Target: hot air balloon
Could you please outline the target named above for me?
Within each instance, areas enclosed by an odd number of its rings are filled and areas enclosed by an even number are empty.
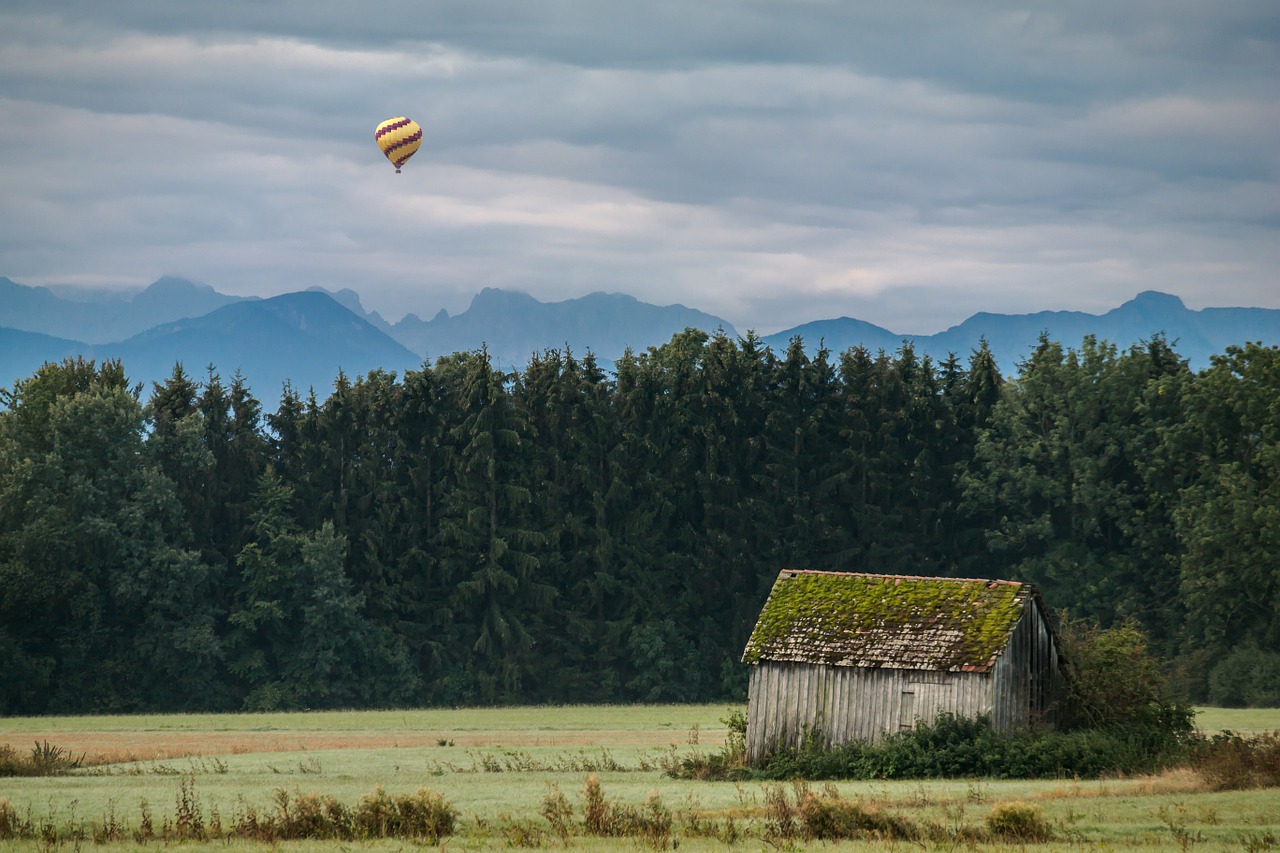
[[[402,116],[388,119],[377,126],[375,133],[375,141],[388,160],[394,165],[397,173],[401,172],[401,167],[420,147],[423,135],[421,127],[411,119]]]

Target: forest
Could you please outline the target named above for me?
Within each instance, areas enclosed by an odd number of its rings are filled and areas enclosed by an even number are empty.
[[[758,340],[688,331],[604,370],[590,354],[546,350],[513,374],[497,369],[486,351],[457,353],[403,374],[338,375],[326,397],[285,387],[272,412],[240,376],[193,375],[180,366],[150,390],[130,383],[126,364],[75,360],[49,365],[0,392],[0,714],[702,701],[744,698],[748,669],[739,661],[759,608],[782,567],[1033,581],[1064,618],[1143,628],[1183,698],[1225,705],[1280,705],[1280,349],[1250,343],[1230,348],[1197,374],[1163,337],[1124,350],[1089,337],[1072,348],[1046,338],[1007,374],[986,347],[936,363],[905,345],[896,352],[806,352],[799,340],[777,353]]]

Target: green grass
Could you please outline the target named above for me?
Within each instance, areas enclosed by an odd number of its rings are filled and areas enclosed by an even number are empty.
[[[247,805],[268,811],[275,790],[324,793],[353,804],[380,785],[391,793],[410,793],[424,787],[440,791],[461,813],[461,833],[444,844],[445,849],[501,849],[507,844],[494,827],[505,820],[538,822],[542,798],[557,786],[579,812],[588,768],[598,768],[606,799],[638,805],[654,790],[671,811],[720,821],[732,815],[751,835],[734,845],[679,834],[681,850],[771,849],[761,838],[765,783],[711,783],[668,779],[656,765],[664,753],[719,749],[729,705],[524,708],[237,715],[162,715],[0,719],[0,741],[25,749],[37,736],[78,751],[105,739],[201,744],[216,733],[220,747],[239,743],[238,751],[162,757],[88,768],[63,777],[0,778],[0,793],[22,813],[59,825],[102,820],[109,811],[136,827],[143,800],[157,817],[174,812],[181,779],[189,777],[205,815],[216,808],[225,821]],[[1188,773],[1148,779],[1124,780],[861,782],[838,783],[838,792],[919,821],[980,826],[996,804],[1021,800],[1036,803],[1057,831],[1059,840],[1033,849],[1065,851],[1103,844],[1115,850],[1179,849],[1181,839],[1197,850],[1242,850],[1280,835],[1280,790],[1203,793]],[[1203,709],[1197,721],[1202,729],[1264,730],[1280,728],[1280,712]],[[904,843],[857,844],[814,841],[808,847],[823,850],[912,850]],[[638,850],[636,839],[573,839],[580,849]],[[266,846],[221,841],[208,845],[182,843],[181,849],[266,850]],[[338,843],[290,842],[281,846],[291,851],[340,850]],[[338,744],[330,748],[288,749],[292,738]],[[363,849],[405,849],[406,843],[390,841],[358,845]],[[7,842],[9,849],[42,850],[36,842]],[[112,844],[110,850],[134,849],[133,844]],[[277,751],[248,751],[264,744]]]
[[[1242,733],[1258,733],[1266,731],[1280,731],[1280,708],[1255,708],[1235,709],[1202,707],[1197,709],[1196,724],[1199,729],[1210,734],[1224,730],[1230,730]]]
[[[619,731],[669,731],[682,737],[694,724],[723,728],[718,721],[730,706],[721,703],[706,705],[557,706],[371,711],[335,711],[217,714],[159,714],[0,718],[0,742],[25,732],[69,731],[182,732],[252,732],[275,731],[312,732],[497,732],[501,733]]]

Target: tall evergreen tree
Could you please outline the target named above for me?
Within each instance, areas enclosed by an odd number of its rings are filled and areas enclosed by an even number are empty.
[[[450,604],[464,614],[469,648],[458,672],[461,691],[474,690],[473,698],[487,702],[514,700],[535,676],[537,666],[530,626],[531,614],[549,602],[555,590],[540,577],[538,551],[545,539],[542,533],[528,526],[530,495],[523,455],[521,414],[513,405],[505,374],[493,368],[486,351],[438,361],[436,369],[443,380],[457,383],[458,417],[449,435],[454,451],[450,488],[444,496],[441,518],[441,539],[450,547],[448,575],[453,579],[454,596]]]
[[[388,631],[371,624],[365,617],[363,599],[344,572],[346,543],[328,522],[310,536],[301,531],[292,516],[292,491],[270,470],[265,472],[254,495],[255,510],[252,516],[252,538],[237,557],[238,593],[229,621],[231,630],[228,639],[230,666],[243,692],[243,709],[259,711],[380,704],[402,701],[413,694],[416,684],[408,659]]]

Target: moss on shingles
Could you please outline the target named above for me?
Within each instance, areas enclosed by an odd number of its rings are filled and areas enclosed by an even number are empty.
[[[940,669],[983,668],[1002,651],[1021,612],[1027,588],[1019,584],[937,578],[918,578],[814,572],[782,573],[763,609],[742,658],[747,664],[770,658],[772,651],[792,660],[798,655],[808,662],[834,664],[843,660],[869,660],[875,665],[892,666],[902,647],[891,640],[909,638],[915,645],[911,652],[914,663]]]

